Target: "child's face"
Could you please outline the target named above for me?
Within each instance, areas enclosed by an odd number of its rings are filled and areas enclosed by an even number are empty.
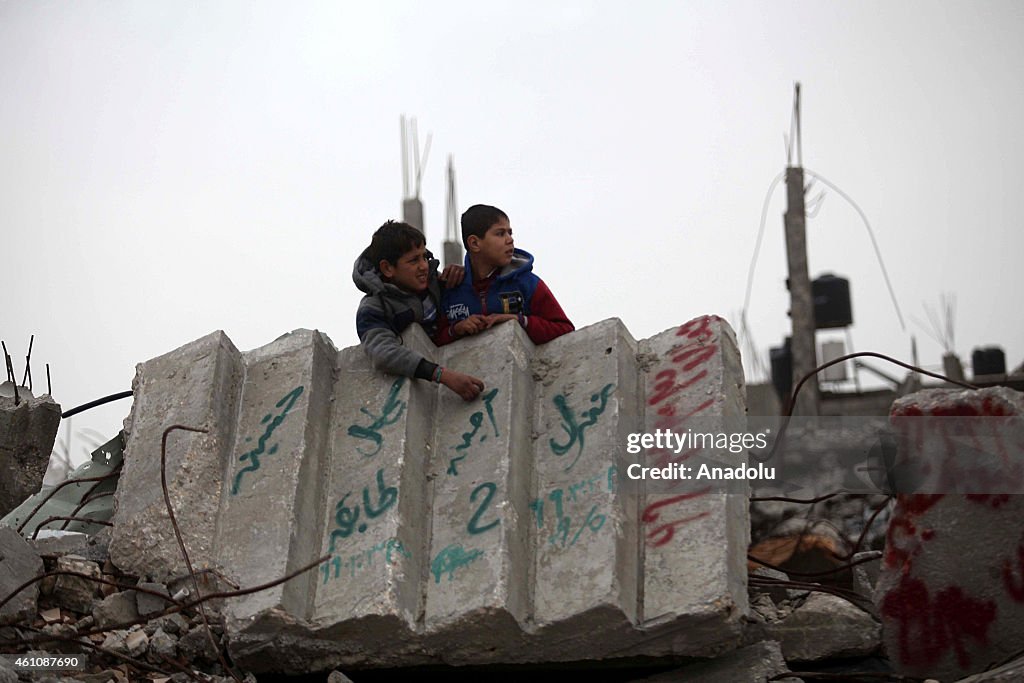
[[[402,255],[394,265],[385,260],[380,261],[379,267],[382,274],[393,284],[406,291],[413,292],[421,292],[427,289],[429,280],[429,264],[425,255],[425,244],[410,250]]]
[[[478,255],[483,262],[493,268],[503,267],[509,264],[513,258],[514,244],[510,222],[504,218],[500,218],[488,229],[483,238],[478,241],[479,248]]]

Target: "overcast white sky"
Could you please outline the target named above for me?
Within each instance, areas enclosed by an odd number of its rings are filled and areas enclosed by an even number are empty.
[[[51,365],[54,397],[65,409],[130,387],[136,364],[222,328],[242,351],[260,346],[297,327],[321,329],[340,347],[358,343],[353,320],[360,295],[351,282],[351,265],[380,222],[401,216],[400,114],[417,116],[421,139],[434,135],[423,179],[428,245],[439,254],[445,216],[445,159],[454,155],[460,212],[473,203],[495,203],[510,215],[516,238],[578,327],[618,316],[638,340],[703,313],[721,313],[736,327],[766,191],[785,164],[794,82],[803,83],[803,164],[838,185],[860,205],[874,229],[908,328],[901,330],[865,229],[855,210],[832,190],[807,228],[811,277],[830,271],[851,279],[855,350],[875,350],[910,361],[910,335],[916,335],[923,365],[939,365],[942,349],[913,319],[926,321],[925,303],[937,309],[942,292],[956,294],[955,348],[967,362],[974,346],[1002,344],[1011,368],[1024,360],[1024,316],[1020,314],[1024,160],[1024,4],[1017,2],[322,2],[39,2],[0,0],[0,328],[21,379],[30,334],[36,334],[32,367],[37,394],[45,391],[45,362]],[[788,333],[783,232],[784,187],[771,200],[748,318],[763,357]],[[74,419],[75,430],[88,426],[113,436],[130,406],[123,401]]]

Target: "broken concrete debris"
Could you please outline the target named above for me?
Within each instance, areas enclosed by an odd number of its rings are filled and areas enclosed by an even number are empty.
[[[43,574],[43,562],[27,542],[15,531],[9,527],[0,526],[0,600],[12,596],[0,609],[0,626],[7,624],[18,623],[34,616],[39,592],[39,584],[33,584],[16,594],[12,593],[22,585]]]
[[[767,627],[765,631],[770,637],[780,642],[783,654],[787,662],[810,662],[828,659],[864,657],[875,653],[881,644],[880,625],[873,617],[844,598],[821,592],[811,592],[807,598],[784,619]]]
[[[1018,492],[1024,481],[1024,446],[1019,425],[1024,412],[1024,394],[1000,386],[975,391],[938,389],[922,391],[895,401],[890,415],[909,449],[928,454],[930,482],[948,483],[947,487],[926,488],[927,493],[899,495],[890,526],[875,598],[881,617],[886,648],[898,671],[906,675],[953,680],[996,666],[1024,649],[1024,496],[995,492],[984,484],[988,473],[976,455],[988,452],[1004,473],[991,486],[1013,485]],[[947,492],[981,483],[982,487],[963,493]]]
[[[0,478],[0,519],[6,515],[24,500],[40,489],[54,443],[61,416],[61,407],[46,395],[39,398],[24,398],[16,405],[13,397],[0,396],[0,470],[3,474]]]
[[[29,656],[52,656],[58,654],[86,654],[89,670],[61,673],[61,680],[145,681],[158,680],[162,671],[166,681],[184,669],[211,674],[206,680],[231,681],[222,669],[201,618],[193,609],[157,615],[153,619],[140,618],[136,608],[136,593],[141,587],[167,595],[167,587],[154,582],[141,582],[116,570],[112,565],[72,556],[41,559],[26,541],[8,527],[0,527],[0,555],[5,561],[0,568],[0,601],[10,595],[12,590],[33,577],[42,576],[43,570],[75,572],[76,576],[62,575],[51,582],[48,590],[40,591],[38,583],[13,595],[7,605],[17,605],[19,618],[0,628],[0,652],[12,652]],[[0,664],[0,682],[12,671],[16,676],[11,680],[39,681],[57,679],[52,673],[17,670],[5,659]],[[126,588],[104,596],[97,579]],[[212,627],[219,646],[223,648],[223,626],[215,622]],[[20,583],[7,589],[8,576]],[[28,570],[13,571],[16,565],[28,565]],[[0,613],[9,613],[6,605]]]

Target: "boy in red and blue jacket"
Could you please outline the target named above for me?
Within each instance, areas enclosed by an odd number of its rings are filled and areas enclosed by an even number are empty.
[[[433,341],[440,346],[467,335],[474,334],[505,321],[516,320],[535,344],[543,344],[575,329],[546,284],[532,272],[534,257],[522,249],[515,249],[509,217],[497,207],[475,204],[463,214],[461,220],[463,242],[466,249],[465,277],[460,286],[445,291],[442,296],[440,318]]]

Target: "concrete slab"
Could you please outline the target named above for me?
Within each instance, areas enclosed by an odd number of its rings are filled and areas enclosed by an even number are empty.
[[[481,378],[487,387],[478,399],[468,404],[448,390],[439,394],[435,419],[436,433],[428,477],[432,484],[432,521],[424,625],[428,633],[443,635],[427,644],[449,663],[468,662],[488,651],[502,650],[493,644],[517,640],[528,615],[531,555],[529,546],[530,484],[532,479],[531,432],[534,390],[529,366],[534,347],[520,326],[507,322],[486,333],[445,347],[442,364]]]
[[[221,505],[188,507],[186,526],[209,529],[208,517],[217,517],[214,553],[199,556],[243,585],[263,584],[327,552],[331,561],[284,586],[236,601],[227,608],[229,647],[235,661],[249,670],[300,673],[347,665],[390,666],[579,660],[661,654],[714,656],[739,644],[739,618],[746,610],[747,496],[703,491],[696,495],[623,489],[619,462],[631,434],[678,424],[668,418],[704,412],[719,426],[743,414],[743,380],[734,338],[723,320],[704,317],[637,345],[618,320],[604,321],[535,349],[519,325],[507,323],[439,350],[416,327],[410,328],[403,342],[435,361],[482,378],[488,388],[471,404],[438,385],[375,373],[359,346],[336,352],[317,332],[299,331],[243,356],[222,351],[220,340],[202,339],[178,351],[175,362],[189,367],[189,386],[176,386],[173,363],[151,362],[140,367],[140,398],[132,420],[139,458],[159,458],[137,434],[143,426],[153,435],[172,407],[201,404],[190,413],[210,420],[218,437],[199,444],[220,469],[197,487]],[[142,566],[178,557],[173,537],[157,537]],[[129,529],[149,533],[149,527],[126,519]],[[199,467],[186,458],[174,472]],[[223,399],[215,415],[211,395]],[[133,500],[126,508],[148,511]],[[153,492],[139,482],[143,498]]]
[[[640,516],[643,579],[641,625],[648,629],[666,628],[663,638],[652,637],[640,650],[646,654],[714,654],[739,642],[740,618],[748,612],[746,581],[746,552],[749,542],[747,487],[740,486],[737,493],[723,493],[722,482],[685,482],[676,492],[662,483],[659,493],[646,493]],[[740,423],[744,415],[744,377],[733,330],[718,316],[702,316],[640,343],[645,432],[653,434],[657,429],[684,432],[696,417],[701,431],[721,432]],[[650,467],[674,462],[683,463],[697,455],[734,466],[745,463],[745,454],[713,449],[647,451]]]
[[[600,639],[599,634],[628,629],[636,622],[638,613],[638,497],[621,495],[617,460],[629,434],[640,430],[640,409],[636,343],[619,320],[609,319],[562,337],[538,348],[532,367],[536,386],[533,496],[529,506],[534,558],[533,620],[541,644],[559,643],[558,648],[542,648],[546,659],[576,660],[599,656],[622,646],[621,638]]]
[[[22,590],[17,594],[12,596],[12,592],[28,581],[43,574],[44,568],[43,561],[24,538],[12,528],[0,524],[0,600],[11,598],[0,609],[0,626],[21,622],[27,623],[35,618],[40,586],[38,582]]]
[[[315,610],[318,637],[337,643],[340,651],[383,651],[376,656],[400,658],[415,629],[423,608],[429,528],[426,469],[432,446],[434,404],[439,387],[432,383],[375,372],[361,347],[351,347],[339,353],[339,372],[331,422],[331,446],[328,491],[321,552],[334,557],[318,571]],[[429,358],[440,353],[417,325],[404,334],[404,344]]]
[[[1024,496],[980,491],[969,494],[937,492],[899,496],[886,538],[886,547],[874,597],[881,616],[885,648],[898,671],[904,675],[955,680],[1011,659],[1024,641]],[[890,414],[903,440],[903,448],[929,454],[931,463],[939,464],[936,481],[944,479],[972,484],[985,480],[960,470],[967,462],[976,462],[979,449],[1010,465],[1004,472],[1013,474],[1012,464],[1024,462],[1024,451],[1019,425],[989,431],[985,437],[971,437],[963,420],[1013,416],[1018,425],[1024,412],[1024,394],[1003,387],[978,390],[925,390],[895,401]],[[947,433],[945,418],[961,420],[957,434]],[[930,416],[927,429],[917,429],[914,424]],[[1011,477],[992,482],[997,485],[1008,484]]]
[[[174,431],[168,437],[166,474],[170,496],[190,558],[197,567],[214,562],[214,540],[219,505],[236,422],[235,418],[242,377],[241,355],[223,332],[217,331],[164,355],[138,365],[133,385],[134,401],[127,423],[125,460],[115,498],[114,530],[110,547],[110,559],[123,571],[161,581],[188,573],[166,511],[160,478],[161,442],[164,429],[175,424],[208,429],[208,434]]]
[[[253,586],[285,575],[319,558],[328,437],[328,424],[336,349],[320,332],[298,329],[265,346],[243,354],[245,373],[231,459],[226,469],[217,526],[217,562],[225,574],[242,586]],[[227,615],[230,619],[251,620],[266,610],[279,609],[298,620],[311,617],[314,575],[306,573],[283,584],[229,602]]]

